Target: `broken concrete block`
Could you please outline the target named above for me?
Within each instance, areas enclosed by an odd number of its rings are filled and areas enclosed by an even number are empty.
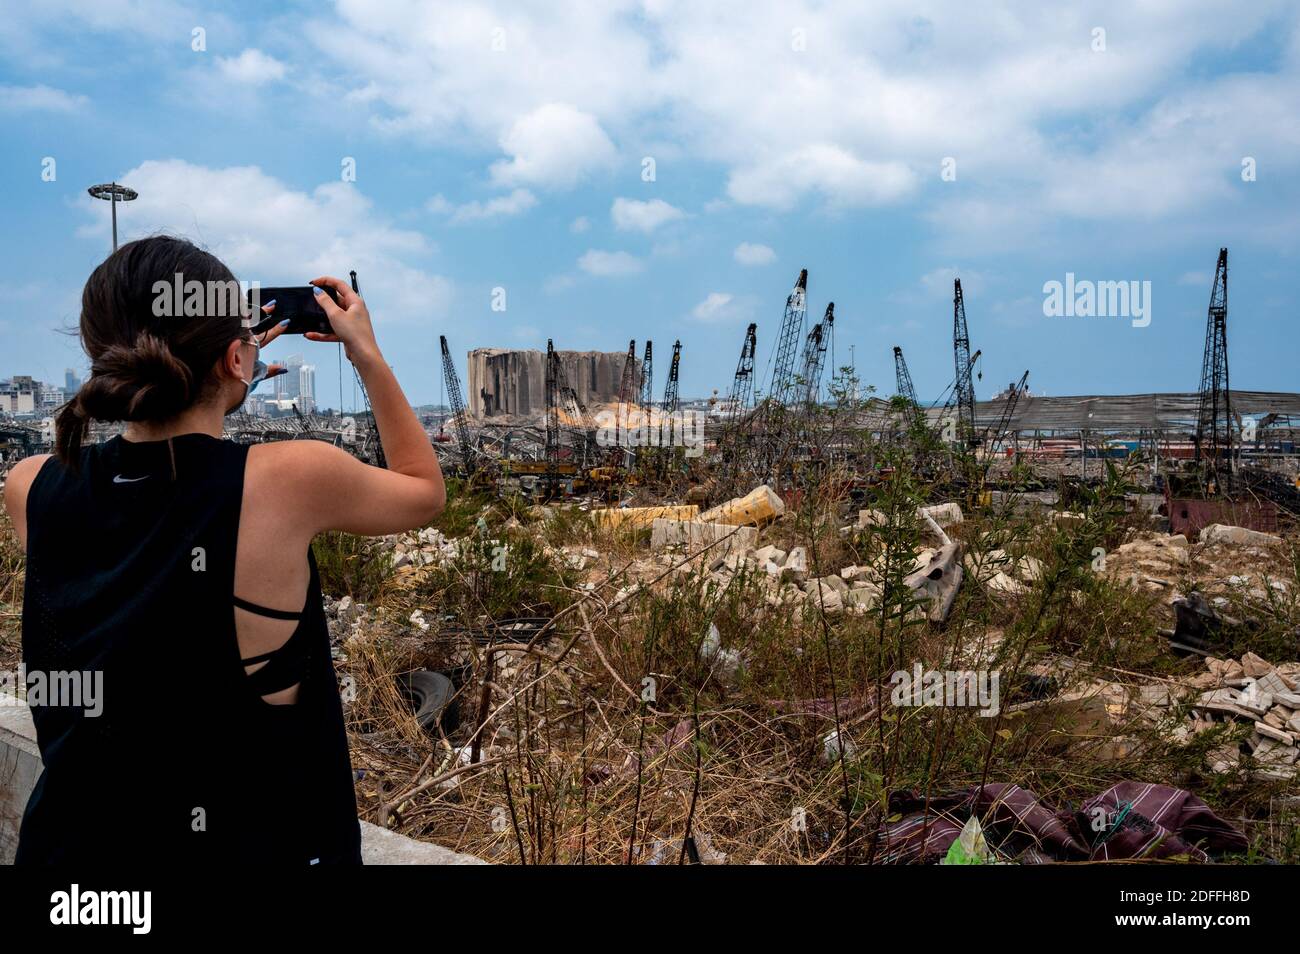
[[[874,609],[878,604],[880,593],[879,588],[867,585],[853,588],[843,594],[844,601],[848,607],[862,609]]]
[[[813,606],[819,607],[828,615],[838,615],[844,611],[844,601],[841,592],[833,587],[824,586],[819,589],[814,588],[807,593],[807,598]]]
[[[724,524],[736,526],[761,526],[785,513],[785,506],[780,497],[767,485],[760,485],[744,497],[734,498],[700,514],[697,519],[701,522]]]
[[[1259,531],[1237,526],[1218,524],[1210,524],[1201,530],[1199,539],[1202,544],[1213,543],[1226,543],[1244,545],[1266,546],[1281,543],[1280,537]]]
[[[757,541],[758,530],[749,527],[665,518],[656,518],[652,524],[651,548],[656,550],[669,546],[684,545],[693,550],[711,544],[715,544],[710,553],[746,552],[752,549]]]
[[[1248,652],[1241,657],[1241,666],[1247,676],[1258,679],[1272,671],[1274,666],[1253,652]]]
[[[1272,708],[1274,701],[1272,694],[1264,691],[1257,681],[1251,680],[1239,692],[1236,701],[1237,705],[1252,712],[1257,716],[1262,715]]]
[[[1254,724],[1255,731],[1265,738],[1274,740],[1288,746],[1294,745],[1294,737],[1289,733],[1276,728],[1262,721],[1256,721]]]
[[[864,574],[864,570],[856,565],[851,565],[840,569],[840,576],[844,581],[852,582],[860,576]]]
[[[1215,712],[1234,717],[1253,718],[1254,716],[1249,710],[1237,705],[1238,692],[1230,688],[1221,688],[1202,693],[1194,704],[1197,709],[1209,712]]]
[[[712,673],[725,685],[732,686],[737,684],[744,670],[744,657],[734,649],[722,648],[720,634],[715,624],[711,623],[708,631],[700,647],[699,653],[701,660],[710,665]]]
[[[1043,571],[1043,567],[1041,561],[1035,557],[1027,555],[1022,557],[1016,562],[1015,572],[1023,579],[1029,581],[1035,581],[1041,579]]]
[[[993,577],[986,581],[985,585],[993,592],[1011,595],[1022,595],[1030,591],[1028,586],[1002,572],[997,572]]]
[[[1240,756],[1240,752],[1235,744],[1228,744],[1207,753],[1207,761],[1212,771],[1220,774],[1232,771],[1236,769]]]
[[[1300,753],[1294,746],[1283,743],[1279,740],[1261,737],[1252,750],[1252,756],[1256,761],[1273,766],[1285,766],[1294,765]]]
[[[1290,687],[1275,670],[1270,668],[1266,673],[1256,678],[1256,683],[1262,691],[1271,695],[1276,699],[1278,693],[1285,693],[1289,691]]]
[[[872,509],[859,510],[857,526],[861,529],[871,526],[882,526],[888,523],[888,516],[881,511]]]
[[[782,566],[784,578],[792,580],[797,583],[803,582],[807,577],[807,556],[805,548],[801,546],[796,546],[789,551]]]
[[[786,557],[786,551],[780,549],[773,545],[768,545],[754,550],[753,558],[761,564],[768,561],[780,566]]]
[[[645,527],[651,525],[656,518],[664,518],[684,520],[697,519],[700,508],[696,505],[679,505],[673,506],[615,508],[604,508],[591,511],[592,522],[598,527],[604,529]]]
[[[935,553],[925,565],[905,578],[904,583],[928,604],[926,615],[931,621],[942,622],[946,619],[951,609],[962,580],[961,551],[960,543],[951,543]]]
[[[920,512],[927,514],[943,529],[963,522],[963,513],[958,503],[951,502],[947,503],[921,507]]]

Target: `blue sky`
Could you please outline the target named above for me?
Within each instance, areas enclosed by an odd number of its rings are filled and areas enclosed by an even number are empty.
[[[809,317],[836,301],[836,359],[887,394],[893,391],[892,345],[902,345],[921,396],[937,396],[951,380],[951,280],[962,277],[973,347],[984,350],[983,398],[1030,370],[1031,390],[1052,395],[1194,390],[1198,385],[1207,301],[1218,247],[1230,247],[1229,349],[1235,388],[1295,391],[1298,311],[1290,294],[1300,242],[1300,14],[1291,3],[1073,3],[1065,10],[1038,3],[611,3],[353,2],[266,5],[52,0],[7,8],[0,43],[0,168],[7,186],[1,235],[8,307],[0,315],[0,377],[22,372],[61,382],[64,367],[86,364],[73,337],[81,283],[109,248],[108,207],[85,196],[86,186],[116,178],[142,194],[120,212],[123,238],[165,230],[204,243],[245,279],[280,285],[357,268],[385,351],[415,403],[441,399],[436,337],[447,334],[464,375],[464,352],[483,346],[625,350],[629,338],[655,340],[660,391],[673,339],[683,341],[682,395],[728,389],[747,322],[758,321],[760,367],[766,366],[786,295],[800,268],[809,268]],[[1043,285],[1069,273],[1093,281],[1150,281],[1152,320],[1045,317]],[[305,343],[323,404],[338,403],[335,348]],[[505,289],[505,311],[492,310],[493,288]]]

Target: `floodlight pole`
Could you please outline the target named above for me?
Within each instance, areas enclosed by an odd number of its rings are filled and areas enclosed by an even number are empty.
[[[138,193],[134,190],[113,181],[112,183],[95,185],[89,188],[88,192],[92,197],[103,200],[110,201],[112,206],[112,236],[113,250],[116,251],[118,247],[118,239],[116,206],[119,201],[126,202],[138,198]]]

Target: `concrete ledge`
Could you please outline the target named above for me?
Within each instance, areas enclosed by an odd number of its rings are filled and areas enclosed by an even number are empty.
[[[12,865],[16,851],[20,823],[28,799],[42,769],[34,726],[27,705],[14,705],[9,695],[0,705],[0,864]],[[478,858],[429,843],[418,841],[362,821],[361,826],[363,862],[368,865],[475,865],[488,863]]]

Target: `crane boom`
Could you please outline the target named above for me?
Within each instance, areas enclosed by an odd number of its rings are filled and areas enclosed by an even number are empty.
[[[476,468],[476,457],[471,444],[466,419],[466,408],[463,398],[459,378],[450,354],[447,338],[440,335],[441,356],[446,389],[451,408],[452,418],[461,452],[464,470],[468,476],[472,476]]]
[[[959,439],[969,442],[974,436],[974,395],[971,375],[972,359],[970,355],[970,343],[960,279],[954,278],[954,325],[953,335],[956,377],[956,387],[954,395],[957,406]]]
[[[1217,483],[1225,476],[1230,479],[1232,468],[1232,419],[1226,334],[1228,261],[1227,248],[1220,248],[1208,312],[1194,444],[1197,461],[1205,461],[1207,474]]]

